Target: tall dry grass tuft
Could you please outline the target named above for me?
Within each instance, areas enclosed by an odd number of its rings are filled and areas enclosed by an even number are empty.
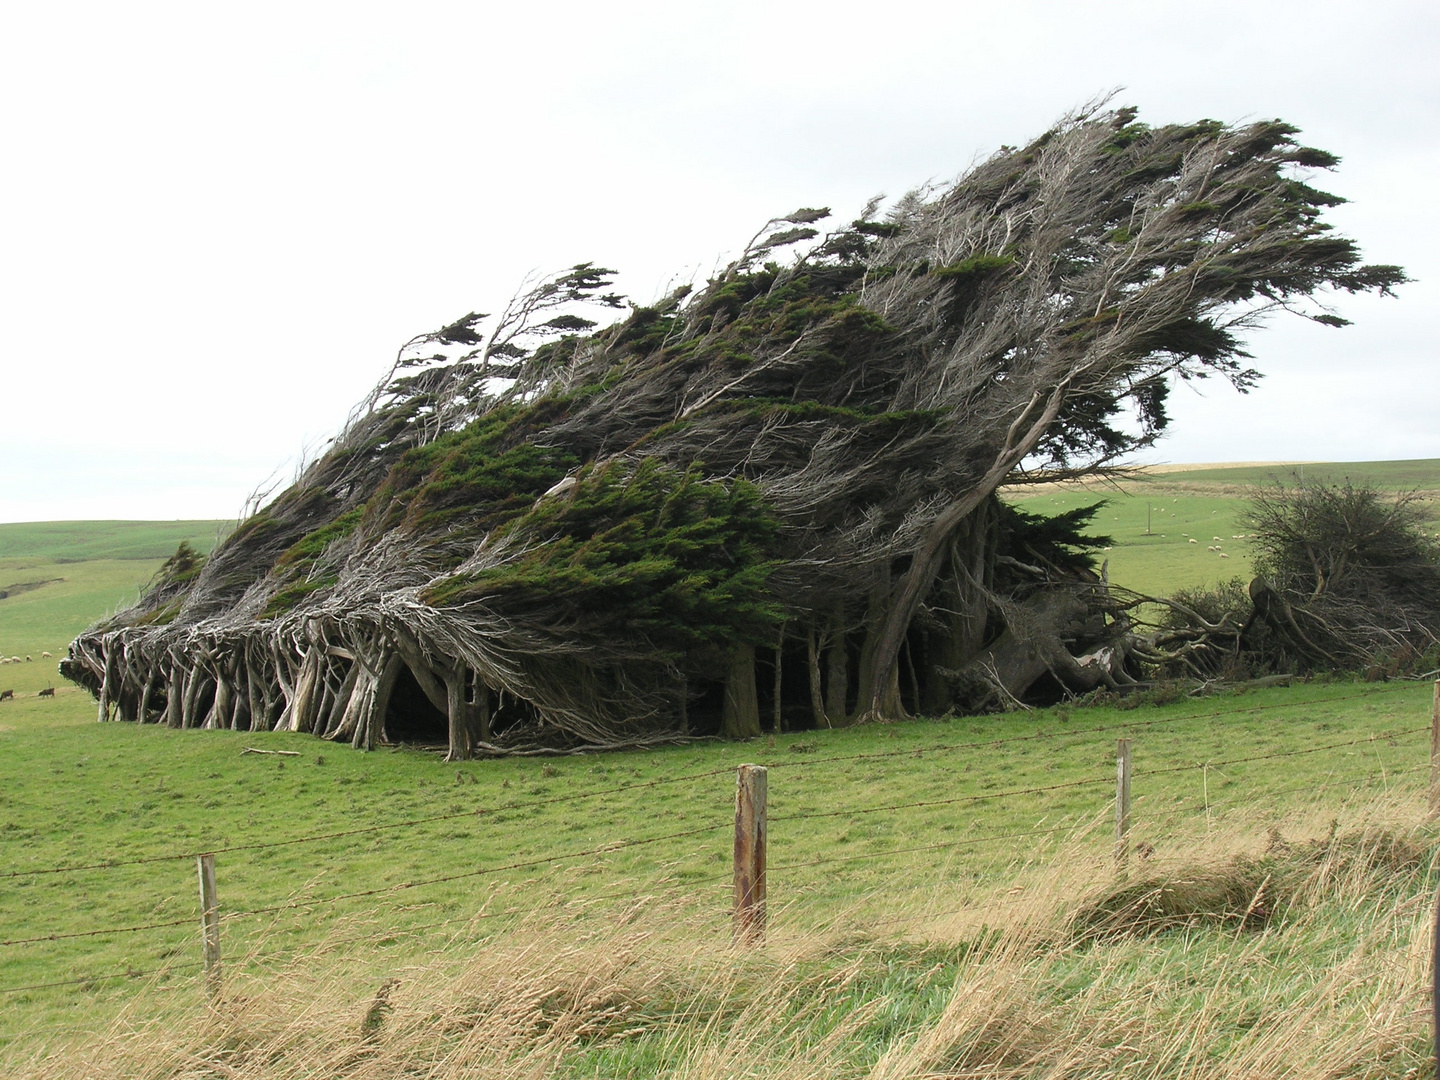
[[[1202,831],[1150,835],[1155,855],[1121,875],[1083,834],[1045,858],[1020,863],[1004,878],[905,894],[887,909],[873,896],[827,918],[801,904],[777,910],[764,950],[735,951],[724,914],[664,893],[622,908],[536,912],[501,933],[463,926],[403,962],[382,959],[371,943],[382,929],[360,920],[337,930],[322,948],[277,967],[232,965],[225,996],[213,1005],[145,992],[102,1034],[9,1051],[6,1073],[40,1078],[285,1080],[304,1077],[536,1080],[553,1077],[655,1076],[705,1080],[751,1076],[806,1080],[1185,1078],[1189,1080],[1396,1078],[1428,1075],[1427,962],[1436,867],[1433,834],[1414,801],[1398,798],[1330,813],[1243,820]]]

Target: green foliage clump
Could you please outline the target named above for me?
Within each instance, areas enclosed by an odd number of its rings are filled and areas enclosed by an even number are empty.
[[[1170,599],[1195,613],[1212,625],[1219,625],[1228,614],[1233,626],[1242,626],[1251,608],[1251,603],[1247,583],[1243,578],[1234,577],[1207,587],[1184,588],[1172,591]],[[1192,626],[1192,620],[1183,612],[1167,608],[1160,616],[1161,626],[1168,629],[1180,629]]]
[[[1412,493],[1386,494],[1367,484],[1355,484],[1348,480],[1338,483],[1279,484],[1256,492],[1242,525],[1254,530],[1257,572],[1297,601],[1312,601],[1327,597],[1367,604],[1375,610],[1420,609],[1433,618],[1440,615],[1440,545],[1427,534],[1424,507]]]
[[[324,553],[332,543],[350,535],[358,525],[363,513],[363,508],[357,507],[337,518],[333,521],[309,533],[285,552],[277,561],[276,568],[289,568],[293,571],[306,572]]]
[[[1032,513],[996,499],[999,517],[998,549],[1024,561],[1045,565],[1068,575],[1093,573],[1097,565],[1097,551],[1113,544],[1113,537],[1085,532],[1094,517],[1105,505],[1104,500],[1050,516]]]
[[[187,540],[182,540],[173,555],[168,558],[157,573],[155,583],[156,587],[174,586],[187,584],[198,577],[205,563],[205,556],[198,552]]]
[[[699,462],[682,472],[650,458],[631,471],[615,462],[581,476],[573,490],[542,501],[503,532],[523,553],[504,565],[451,577],[423,597],[432,606],[453,606],[484,597],[514,600],[553,609],[559,622],[603,623],[625,633],[649,637],[661,654],[672,656],[698,645],[744,639],[761,640],[782,615],[764,589],[780,527],[755,486],[744,480],[707,480]]]
[[[282,589],[271,597],[262,615],[265,619],[275,617],[291,610],[314,593],[337,584],[338,578],[334,575],[327,575],[319,578],[299,581]]]
[[[518,515],[577,464],[576,458],[564,451],[523,441],[538,419],[536,407],[506,406],[494,409],[466,427],[404,453],[370,501],[363,519],[383,530],[403,525],[415,532],[461,522],[477,532],[487,531]]]

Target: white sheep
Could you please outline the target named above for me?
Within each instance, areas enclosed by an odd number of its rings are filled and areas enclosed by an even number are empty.
[[[42,651],[41,655],[43,659],[44,658],[52,658],[52,653],[48,651]]]
[[[1229,555],[1223,552],[1221,552],[1218,556],[1223,559],[1228,559]]]
[[[1194,544],[1198,544],[1197,540],[1193,538],[1188,539],[1188,543]]]

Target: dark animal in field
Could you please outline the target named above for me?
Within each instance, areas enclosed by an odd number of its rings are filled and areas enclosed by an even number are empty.
[[[6,690],[0,693],[0,701],[9,700],[14,700],[14,694],[13,690]]]
[[[41,690],[38,692],[37,697],[54,697],[55,693],[55,689],[52,686]]]

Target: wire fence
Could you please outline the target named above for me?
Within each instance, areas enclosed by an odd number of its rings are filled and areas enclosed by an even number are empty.
[[[350,901],[390,899],[415,890],[529,870],[554,869],[588,859],[602,861],[624,852],[711,835],[733,828],[736,832],[736,894],[739,898],[740,815],[732,819],[716,806],[714,817],[700,825],[653,835],[621,837],[579,849],[541,854],[474,868],[322,896],[297,895],[282,901],[220,911],[213,897],[207,901],[218,928],[267,915],[333,911]],[[76,874],[251,853],[382,833],[396,834],[431,824],[571,804],[666,786],[699,785],[736,770],[724,767],[570,793],[293,837],[219,847],[206,852],[176,851],[125,859],[11,870],[0,875],[4,879]],[[1077,728],[1031,732],[994,739],[949,742],[853,754],[808,757],[770,762],[765,770],[812,770],[823,776],[836,803],[845,800],[832,766],[929,755],[988,752],[1021,743],[1064,740],[1064,747],[1095,748],[1089,737],[1123,731],[1128,735],[1178,723],[1351,701],[1387,693],[1384,689],[1302,701],[1281,702]],[[1147,828],[1224,813],[1226,800],[1210,798],[1209,776],[1225,768],[1368,747],[1399,746],[1399,741],[1430,730],[1433,761],[1438,722],[1312,746],[1148,768],[1134,775],[1142,781],[1163,777],[1164,793],[1186,801],[1186,805],[1151,808],[1159,790],[1147,792],[1137,801]],[[1011,802],[1030,808],[1056,794],[1079,794],[1118,783],[1114,769],[1052,784],[1028,784],[941,797],[765,815],[762,808],[762,830],[779,825],[780,851],[804,823],[843,819],[848,823],[887,815],[894,823],[912,824],[916,811]],[[928,853],[956,852],[989,844],[1034,845],[1095,831],[1079,819],[1056,821],[1052,812],[1022,828],[1004,827],[958,838],[791,859],[760,866],[762,904],[767,873],[789,882],[795,873],[813,868],[859,866]],[[52,943],[145,934],[197,925],[198,917],[183,917],[0,938],[1,950],[38,949]],[[1373,768],[1336,777],[1334,768],[1319,782],[1245,789],[1242,803],[1250,809],[1287,794],[1379,782],[1386,785],[1419,772],[1435,769],[1429,761],[1409,766]],[[197,959],[141,969],[133,967],[0,988],[3,995],[131,981],[167,979],[183,972],[188,980],[205,972]],[[585,904],[670,896],[679,901],[731,885],[732,877],[695,878],[669,886],[582,896]],[[417,926],[394,927],[392,937],[454,928],[458,922],[499,917],[482,911]],[[1202,793],[1175,794],[1173,780],[1186,774],[1201,774]],[[1127,782],[1105,800],[1125,801],[1124,814],[1131,814]],[[899,916],[897,921],[947,917],[944,911]],[[400,905],[385,903],[370,914],[399,913]],[[250,956],[244,962],[263,965],[265,958]],[[975,909],[973,904],[952,911],[952,915]]]

